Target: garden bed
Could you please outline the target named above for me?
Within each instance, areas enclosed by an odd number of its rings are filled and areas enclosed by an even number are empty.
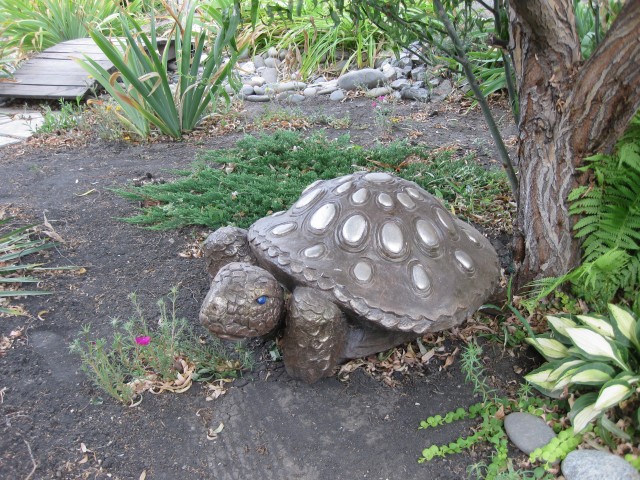
[[[311,99],[297,108],[246,104],[244,112],[227,115],[227,127],[205,127],[181,142],[132,143],[102,140],[88,130],[36,138],[27,143],[2,149],[0,213],[15,216],[26,223],[41,223],[46,215],[50,228],[63,242],[43,257],[49,266],[76,266],[74,270],[54,271],[42,277],[41,287],[52,292],[51,296],[33,297],[19,302],[29,316],[0,318],[0,338],[6,339],[0,352],[0,478],[120,478],[189,479],[288,478],[313,479],[348,478],[409,478],[456,479],[464,477],[468,465],[489,461],[489,450],[476,450],[418,465],[421,449],[470,434],[471,421],[431,430],[417,430],[420,420],[477,402],[472,385],[466,384],[458,362],[462,335],[440,336],[431,359],[410,368],[369,376],[364,365],[343,378],[333,377],[310,386],[288,378],[280,361],[269,354],[272,340],[251,342],[257,367],[224,387],[226,394],[214,399],[216,390],[198,383],[182,394],[143,394],[142,403],[129,409],[96,388],[82,370],[79,356],[69,353],[69,346],[87,323],[98,337],[112,335],[112,317],[127,318],[134,312],[128,295],[134,291],[150,322],[157,318],[156,301],[178,286],[177,313],[196,325],[197,312],[209,286],[203,260],[193,248],[208,230],[197,227],[152,232],[116,219],[136,213],[137,205],[115,194],[111,189],[124,187],[143,177],[173,179],[172,169],[188,169],[198,152],[232,147],[245,134],[278,127],[301,128],[306,135],[323,128],[330,139],[349,132],[352,144],[370,147],[378,140],[405,139],[437,148],[450,147],[457,158],[472,154],[475,161],[489,167],[499,165],[481,114],[458,103],[394,103],[392,125],[376,123],[376,113],[370,99],[355,97],[339,103]],[[531,351],[487,346],[486,369],[497,387],[507,392],[536,361]],[[492,237],[504,263],[508,265],[509,235],[503,234]],[[507,138],[515,133],[509,113],[496,109]]]

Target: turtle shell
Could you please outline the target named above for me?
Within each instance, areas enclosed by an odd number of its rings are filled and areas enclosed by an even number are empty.
[[[308,187],[290,209],[259,220],[249,228],[249,242],[260,263],[290,288],[302,285],[319,289],[332,296],[336,304],[349,314],[387,329],[420,333],[448,328],[461,323],[485,301],[495,288],[499,279],[499,268],[497,254],[488,240],[474,228],[452,216],[437,199],[413,182],[382,172],[360,172],[330,180],[318,181]]]

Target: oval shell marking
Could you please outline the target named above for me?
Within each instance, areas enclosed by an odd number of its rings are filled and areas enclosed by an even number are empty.
[[[480,248],[482,248],[482,245],[478,239],[471,233],[465,229],[463,229],[464,232],[469,239],[475,247]]]
[[[403,192],[399,192],[396,196],[399,202],[406,208],[411,209],[415,207],[415,203],[411,198],[410,196]]]
[[[322,256],[326,253],[327,249],[325,245],[323,244],[317,244],[312,246],[305,249],[303,253],[305,257],[310,258],[318,258]]]
[[[409,195],[415,199],[420,199],[423,197],[422,196],[418,190],[412,187],[408,187],[407,186],[406,191]]]
[[[390,174],[383,172],[372,172],[374,173],[369,173],[364,176],[364,178],[368,181],[372,182],[377,183],[387,182],[393,179],[393,178]]]
[[[455,236],[457,232],[454,224],[452,219],[447,212],[440,208],[436,208],[435,210],[439,221],[445,228],[450,235]]]
[[[373,268],[369,262],[363,261],[359,261],[353,268],[352,273],[356,280],[365,283],[369,282],[373,276]]]
[[[354,204],[359,205],[363,204],[368,200],[369,196],[369,191],[365,188],[361,188],[351,195],[351,200]]]
[[[460,250],[456,250],[454,254],[456,259],[458,263],[466,273],[472,274],[475,272],[475,268],[474,263],[470,256],[465,252]]]
[[[431,249],[438,247],[440,242],[440,238],[438,234],[438,231],[434,225],[430,221],[422,219],[418,219],[416,223],[416,229],[419,238],[422,243],[427,247]]]
[[[403,252],[405,244],[405,240],[402,231],[398,225],[392,222],[388,222],[383,225],[380,235],[381,243],[384,250],[389,254],[393,256],[397,256]]]
[[[414,287],[422,293],[430,293],[431,289],[431,282],[427,273],[424,267],[421,264],[417,263],[411,267],[411,279]]]
[[[297,226],[295,223],[289,222],[285,223],[275,226],[271,231],[272,234],[278,236],[283,236],[295,230]]]
[[[317,190],[310,191],[302,196],[294,205],[295,208],[303,208],[307,206],[313,202],[319,195],[323,191],[320,189],[315,189]]]
[[[363,239],[367,231],[368,223],[365,217],[359,214],[355,214],[347,219],[344,223],[341,231],[342,237],[347,244],[352,245],[358,245]]]
[[[394,204],[393,200],[389,194],[383,192],[379,194],[377,198],[377,202],[384,208],[391,208],[395,205]]]
[[[352,182],[350,181],[348,181],[338,186],[335,190],[336,193],[338,194],[342,194],[349,190],[352,186]]]
[[[309,222],[309,226],[314,229],[320,231],[324,231],[329,225],[336,216],[337,210],[337,206],[333,203],[328,203],[323,205],[316,211],[312,214]]]

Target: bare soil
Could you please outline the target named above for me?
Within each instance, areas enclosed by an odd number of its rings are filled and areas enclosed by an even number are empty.
[[[0,150],[0,208],[30,222],[41,223],[44,215],[65,242],[44,257],[49,266],[83,266],[83,271],[67,271],[44,277],[41,287],[56,292],[48,297],[31,297],[20,302],[32,317],[0,318],[0,338],[14,334],[12,346],[0,357],[0,479],[102,478],[131,479],[274,479],[330,480],[335,479],[464,479],[468,465],[486,459],[487,450],[474,451],[418,465],[421,449],[469,434],[472,423],[464,422],[426,431],[416,429],[422,419],[479,401],[461,373],[457,356],[452,364],[444,366],[446,354],[399,377],[395,388],[358,370],[346,381],[331,377],[311,386],[289,378],[279,361],[272,361],[259,342],[255,342],[256,369],[230,385],[225,395],[211,402],[200,384],[181,394],[145,395],[141,405],[128,409],[97,389],[80,369],[80,360],[67,349],[84,324],[90,323],[97,335],[109,336],[112,317],[128,318],[133,309],[126,295],[135,291],[147,312],[155,312],[155,302],[174,286],[179,285],[178,308],[180,315],[196,323],[199,307],[209,287],[202,258],[184,258],[178,254],[206,230],[193,228],[163,232],[150,231],[116,220],[134,213],[138,206],[117,196],[109,189],[128,185],[148,172],[157,177],[171,178],[170,169],[188,167],[199,151],[230,147],[250,129],[249,124],[268,109],[292,112],[291,107],[246,104],[237,129],[224,134],[205,130],[181,142],[158,141],[146,144],[106,141],[87,133],[40,138]],[[320,98],[295,107],[295,112],[338,119],[349,115],[351,142],[365,146],[394,137],[435,146],[454,146],[461,155],[472,150],[479,161],[490,166],[498,161],[480,113],[457,104],[399,104],[393,110],[400,120],[389,135],[376,125],[370,99],[354,98],[339,104]],[[486,368],[500,389],[515,385],[518,371],[531,369],[531,352],[511,352],[487,345]],[[516,132],[505,110],[495,110],[508,139]],[[510,249],[505,239],[492,239],[507,262]],[[215,440],[207,440],[207,432],[223,423],[224,427]],[[348,130],[327,128],[327,136],[343,135]],[[462,344],[446,342],[446,352],[452,352]]]

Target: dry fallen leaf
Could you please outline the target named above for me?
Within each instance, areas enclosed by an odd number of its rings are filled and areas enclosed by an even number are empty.
[[[210,440],[214,440],[216,439],[218,435],[224,428],[224,423],[223,425],[222,421],[216,429],[209,429],[207,435],[207,439]]]

